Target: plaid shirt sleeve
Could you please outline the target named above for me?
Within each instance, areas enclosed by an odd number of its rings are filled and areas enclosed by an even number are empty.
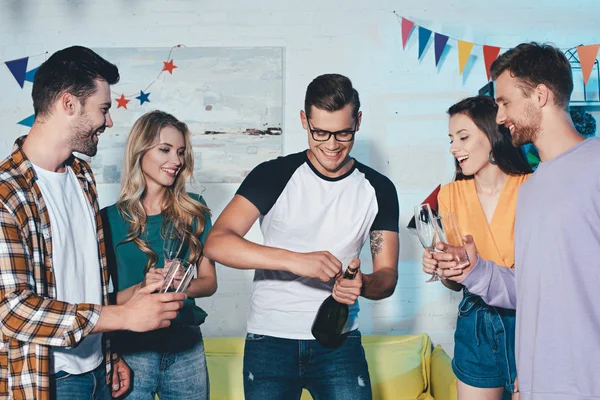
[[[45,276],[35,276],[32,261],[33,253],[30,242],[26,241],[28,229],[26,225],[20,224],[14,213],[4,203],[0,203],[0,328],[2,335],[19,341],[52,346],[71,347],[75,345],[91,332],[99,319],[101,306],[93,304],[80,304],[76,305],[50,299],[35,292],[36,280],[44,280]]]

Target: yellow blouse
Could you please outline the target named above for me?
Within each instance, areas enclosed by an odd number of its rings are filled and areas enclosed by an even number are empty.
[[[509,175],[503,187],[490,224],[489,225],[477,194],[474,179],[455,181],[443,186],[438,195],[438,206],[440,214],[451,212],[455,214],[461,235],[472,235],[480,255],[483,259],[490,260],[499,265],[514,268],[514,226],[516,211],[516,205],[518,189],[531,175]]]

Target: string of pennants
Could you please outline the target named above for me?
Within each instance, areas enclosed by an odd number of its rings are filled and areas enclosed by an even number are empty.
[[[408,19],[399,15],[394,11],[395,14],[401,26],[402,44],[404,50],[414,30],[418,32],[418,58],[420,60],[433,34],[433,40],[435,59],[435,66],[437,67],[449,39],[457,42],[459,66],[459,73],[461,76],[473,50],[474,46],[482,47],[485,67],[488,81],[490,80],[490,67],[499,55],[501,50],[508,50],[506,48],[471,42],[453,38],[448,36],[431,30],[419,25]],[[577,51],[585,85],[587,85],[600,48],[600,44],[592,44],[588,45],[581,45],[575,47]]]
[[[171,48],[167,57],[166,61],[162,61],[162,68],[156,77],[138,93],[128,94],[121,93],[119,97],[114,98],[118,108],[122,108],[127,109],[127,104],[134,98],[140,101],[140,106],[146,103],[150,103],[150,94],[149,89],[159,78],[165,71],[172,75],[175,68],[178,68],[171,56],[174,49],[184,47],[181,43]],[[39,66],[33,69],[27,70],[30,58],[38,57],[43,55],[47,56],[48,52],[18,59],[11,60],[4,63],[11,73],[22,90],[25,86],[25,82],[29,82],[33,83],[34,78]],[[35,116],[33,114],[16,123],[22,125],[29,127],[33,125]]]

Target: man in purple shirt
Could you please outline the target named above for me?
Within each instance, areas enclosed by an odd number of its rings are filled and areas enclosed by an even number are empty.
[[[573,86],[570,64],[558,48],[528,42],[506,52],[493,63],[490,73],[496,82],[497,122],[509,128],[515,147],[531,142],[537,147],[542,161],[533,175],[519,190],[515,228],[515,269],[511,270],[479,258],[471,235],[464,238],[471,264],[462,270],[452,260],[452,249],[445,245],[438,246],[444,252],[435,254],[441,276],[462,283],[471,292],[481,296],[489,305],[517,309],[516,354],[521,400],[600,400],[600,138],[583,139],[575,129],[568,111],[569,101]]]

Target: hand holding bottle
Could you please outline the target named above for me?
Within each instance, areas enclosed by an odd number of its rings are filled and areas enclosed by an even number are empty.
[[[340,303],[350,305],[354,304],[360,295],[362,286],[362,274],[360,270],[360,260],[356,257],[348,266],[353,269],[358,269],[353,279],[344,279],[343,275],[341,275],[337,278],[333,288],[332,295],[335,300]]]

